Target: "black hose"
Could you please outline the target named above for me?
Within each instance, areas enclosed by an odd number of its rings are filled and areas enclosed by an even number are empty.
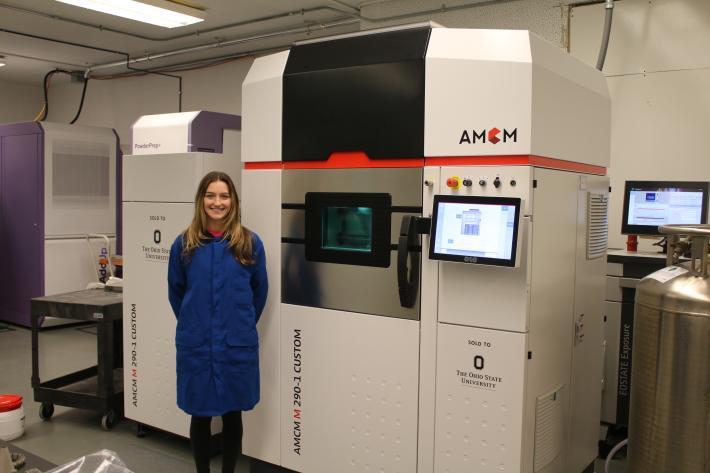
[[[84,83],[80,102],[79,107],[75,116],[70,122],[70,124],[74,124],[78,119],[82,111],[83,106],[86,92],[89,80],[88,76],[84,78]]]
[[[56,73],[60,73],[71,74],[69,71],[57,68],[48,72],[44,77],[43,83],[44,97],[44,109],[43,114],[39,121],[44,121],[47,117],[49,105],[48,102],[48,82],[52,75]]]
[[[71,76],[72,72],[62,69],[57,68],[48,72],[44,77],[43,83],[44,97],[44,104],[43,113],[39,121],[44,121],[47,117],[49,108],[48,95],[48,81],[55,73],[63,73]],[[85,78],[79,106],[76,114],[69,124],[74,124],[79,118],[83,108],[89,78]]]

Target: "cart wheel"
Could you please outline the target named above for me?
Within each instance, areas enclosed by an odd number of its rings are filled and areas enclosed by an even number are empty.
[[[54,407],[53,403],[43,402],[40,408],[39,415],[42,420],[46,421],[50,420],[54,412]]]
[[[113,410],[109,410],[102,416],[101,423],[102,428],[107,431],[111,430],[115,426],[116,422],[116,415]]]

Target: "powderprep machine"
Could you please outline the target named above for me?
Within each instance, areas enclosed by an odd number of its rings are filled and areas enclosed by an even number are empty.
[[[427,24],[364,32],[296,44],[288,51],[256,59],[243,84],[243,219],[265,242],[270,282],[269,300],[259,323],[262,385],[260,405],[245,415],[244,453],[256,459],[254,471],[293,470],[303,472],[452,472],[577,473],[593,471],[600,420],[604,278],[607,220],[610,103],[603,75],[528,31],[445,29]]]
[[[239,191],[241,164],[239,156],[241,117],[233,115],[203,111],[142,116],[132,126],[132,154],[124,157],[124,187],[123,191],[124,239],[123,339],[124,343],[124,416],[135,421],[141,426],[150,426],[185,437],[189,437],[189,417],[176,406],[175,336],[176,319],[168,302],[167,271],[170,248],[176,236],[189,225],[194,213],[194,199],[198,184],[204,175],[213,170],[223,171],[230,175]]]
[[[118,137],[113,129],[45,122],[26,122],[0,125],[0,268],[0,320],[30,327],[30,300],[35,297],[85,289],[88,283],[97,281],[94,260],[108,256],[106,245],[97,240],[87,247],[87,234],[103,234],[115,238],[120,225],[120,215],[117,211],[120,200],[120,154]],[[44,327],[58,323],[60,319],[48,317],[41,323]],[[116,244],[120,251],[120,237]],[[95,253],[90,257],[89,247]]]

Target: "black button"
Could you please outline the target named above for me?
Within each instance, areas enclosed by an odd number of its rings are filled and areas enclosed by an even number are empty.
[[[500,187],[501,183],[500,179],[497,177],[496,177],[493,184],[496,188]]]

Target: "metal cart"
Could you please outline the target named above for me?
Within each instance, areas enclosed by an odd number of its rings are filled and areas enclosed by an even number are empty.
[[[34,393],[34,401],[41,402],[40,417],[44,420],[49,420],[53,414],[55,405],[94,410],[103,413],[101,424],[104,430],[110,430],[115,424],[123,409],[122,304],[122,293],[109,291],[102,289],[89,289],[80,291],[34,298],[31,301],[32,351],[32,385]],[[41,382],[39,376],[38,336],[39,330],[39,318],[49,316],[76,320],[96,322],[97,332],[97,365],[47,381]]]

